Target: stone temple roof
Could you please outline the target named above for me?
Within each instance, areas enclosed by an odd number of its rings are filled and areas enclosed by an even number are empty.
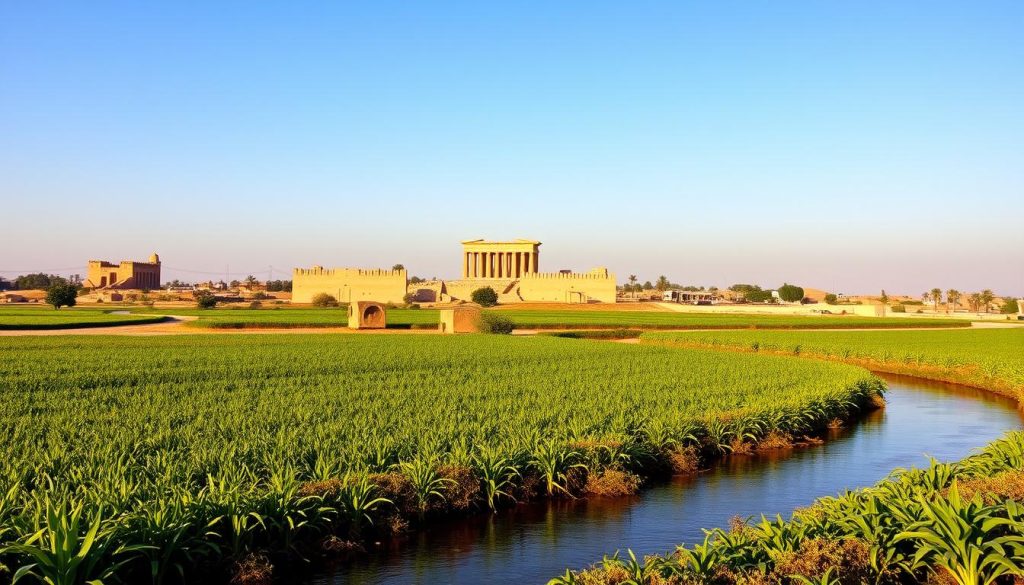
[[[525,239],[516,239],[505,241],[491,241],[483,239],[474,239],[460,242],[463,244],[526,244],[541,245],[540,241]]]

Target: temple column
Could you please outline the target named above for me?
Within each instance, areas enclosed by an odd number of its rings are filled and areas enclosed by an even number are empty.
[[[469,253],[464,251],[463,257],[462,278],[465,279],[468,277],[469,259]]]
[[[501,252],[497,252],[497,274],[498,278],[503,278],[505,275],[505,266],[504,268],[505,253]]]
[[[482,266],[483,262],[481,253],[477,252],[474,252],[474,278],[480,278],[482,271]]]

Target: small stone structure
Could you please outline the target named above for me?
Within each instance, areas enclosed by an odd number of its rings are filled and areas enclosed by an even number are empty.
[[[468,333],[474,333],[479,331],[481,314],[480,308],[475,305],[466,305],[441,310],[440,315],[439,332],[445,334]]]
[[[87,278],[82,285],[86,288],[97,289],[157,289],[161,288],[160,275],[161,263],[158,255],[154,252],[147,262],[123,260],[118,264],[100,260],[89,260]]]
[[[386,310],[383,304],[371,301],[356,301],[349,304],[348,315],[348,328],[353,329],[384,329],[386,326]]]
[[[325,269],[319,265],[311,268],[294,268],[293,276],[292,303],[311,303],[314,296],[320,293],[329,294],[342,303],[352,303],[363,300],[397,304],[403,302],[407,287],[407,273],[406,269],[396,270],[344,268]]]

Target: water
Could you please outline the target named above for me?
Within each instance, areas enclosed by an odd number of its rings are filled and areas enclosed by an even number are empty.
[[[705,474],[660,484],[634,497],[550,502],[522,505],[498,515],[483,514],[438,525],[400,541],[385,543],[352,565],[336,568],[313,579],[317,585],[363,584],[508,583],[542,583],[570,568],[581,568],[601,559],[602,555],[629,548],[639,555],[671,551],[677,544],[702,541],[702,528],[725,527],[732,516],[788,515],[796,508],[806,506],[817,498],[876,483],[896,468],[927,465],[927,455],[942,461],[958,460],[1002,435],[1007,430],[1022,428],[1022,421],[1014,402],[967,388],[904,377],[882,375],[890,385],[886,408],[875,412],[850,429],[837,431],[824,445],[764,455],[731,458]]]

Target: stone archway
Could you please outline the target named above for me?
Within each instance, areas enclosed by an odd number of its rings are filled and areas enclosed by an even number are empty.
[[[378,305],[372,304],[362,309],[362,326],[369,328],[383,328],[385,325],[385,315],[383,309]]]

